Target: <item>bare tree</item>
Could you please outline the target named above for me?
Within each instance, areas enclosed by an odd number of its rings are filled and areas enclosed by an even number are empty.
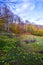
[[[3,11],[3,17],[6,19],[5,28],[6,31],[9,31],[9,23],[12,23],[13,21],[13,13],[8,9],[6,5],[5,5],[2,7]]]

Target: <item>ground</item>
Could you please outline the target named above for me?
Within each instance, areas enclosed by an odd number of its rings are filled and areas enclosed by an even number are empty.
[[[5,65],[9,65],[10,62],[10,65],[12,64],[13,65],[43,65],[43,37],[31,35],[26,34],[22,34],[18,37],[14,35],[13,37],[11,33],[10,35],[8,34],[4,35],[6,34],[2,35],[0,35],[0,65],[3,65],[1,64]],[[30,40],[31,41],[32,42],[26,43],[25,40]],[[33,42],[31,40],[35,40],[37,41]]]

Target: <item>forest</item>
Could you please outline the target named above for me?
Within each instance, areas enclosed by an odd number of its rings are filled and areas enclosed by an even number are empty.
[[[2,11],[3,9],[3,13],[0,14],[0,65],[43,65],[43,26],[42,25],[38,25],[31,23],[29,22],[31,21],[25,20],[25,24],[23,21],[20,16],[14,14],[5,6],[3,6]]]

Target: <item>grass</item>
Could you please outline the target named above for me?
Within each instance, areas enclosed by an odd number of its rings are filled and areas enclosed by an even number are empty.
[[[30,35],[23,35],[22,38],[22,40],[27,40],[34,39],[38,42],[34,42],[26,44],[27,43],[23,42],[20,44],[24,47],[23,48],[29,51],[31,50],[33,52],[34,51],[38,52],[36,51],[43,51],[43,37],[41,37]]]
[[[21,39],[20,37],[21,41],[20,43],[20,40],[18,38],[14,37],[15,38],[10,38],[7,36],[0,36],[0,46],[1,46],[0,49],[1,47],[0,52],[0,65],[9,65],[10,62],[10,64],[15,65],[43,65],[43,54],[37,53],[34,52],[37,51],[43,51],[43,37],[38,37],[30,35],[22,35]],[[29,40],[32,39],[36,39],[38,41],[34,43],[30,43],[26,44],[27,43],[21,40],[27,40],[28,38]],[[3,45],[1,45],[1,44],[2,44]],[[12,63],[13,63],[14,64],[12,64]]]

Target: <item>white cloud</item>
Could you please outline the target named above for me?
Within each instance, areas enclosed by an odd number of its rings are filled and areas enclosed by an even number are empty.
[[[43,25],[43,18],[39,17],[38,19],[38,17],[34,19],[32,19],[30,20],[37,23],[35,24]]]
[[[25,1],[15,6],[16,8],[15,12],[16,11],[18,13],[24,13],[25,11],[25,14],[28,10],[29,13],[29,9],[31,12],[35,7],[35,5],[30,2],[25,2]]]
[[[19,12],[21,10],[18,8],[17,7],[16,12]]]
[[[13,4],[9,4],[10,9],[16,14],[20,14],[18,15],[25,13],[24,15],[26,16],[26,12],[29,12],[29,10],[32,11],[35,7],[35,5],[34,4],[29,1],[31,0],[22,0],[22,2],[18,4],[18,3],[14,5]],[[14,2],[18,0],[9,0],[10,2]],[[14,9],[15,9],[15,10],[14,11]]]
[[[18,0],[16,0],[7,0],[10,2],[14,2]]]
[[[40,21],[33,21],[37,23],[35,24],[43,25],[43,20],[38,20]]]
[[[28,7],[28,4],[24,4],[22,7],[23,9],[24,7],[24,9]]]
[[[34,3],[32,6],[31,4],[30,10],[34,10],[35,6]]]

